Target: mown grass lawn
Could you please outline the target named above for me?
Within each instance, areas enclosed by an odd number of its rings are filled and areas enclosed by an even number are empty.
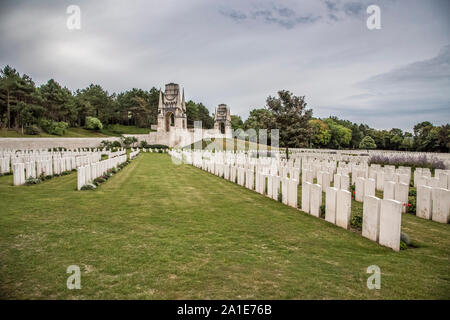
[[[172,164],[167,154],[141,154],[138,158],[95,191],[76,191],[76,174],[59,177],[35,186],[12,187],[12,176],[0,177],[0,298],[101,299],[131,298],[143,299],[229,299],[388,299],[450,299],[450,227],[404,214],[403,229],[420,247],[397,252],[383,247],[353,232],[347,231],[191,166]],[[82,290],[68,290],[66,268],[70,265],[80,265]],[[381,268],[381,290],[367,290],[367,267],[375,264]]]

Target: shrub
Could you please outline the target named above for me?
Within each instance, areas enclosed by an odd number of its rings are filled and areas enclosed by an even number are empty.
[[[140,147],[143,148],[149,148],[149,144],[144,140],[143,139],[140,143]]]
[[[104,183],[106,180],[101,177],[97,177],[99,178],[94,179],[94,181],[93,181],[96,186],[97,186],[102,183]]]
[[[25,134],[30,135],[39,135],[41,134],[41,130],[38,126],[34,125],[30,125],[32,126],[27,126],[25,129]]]
[[[415,214],[416,212],[416,197],[414,196],[410,196],[408,197],[407,212],[410,213]]]
[[[362,149],[376,149],[377,146],[373,138],[369,136],[365,136],[361,141],[359,145],[359,148]]]
[[[82,186],[81,189],[82,190],[92,190],[96,189],[96,186],[92,184],[86,184]]]
[[[410,245],[411,244],[408,234],[401,232],[401,241],[403,241],[406,245]]]
[[[151,145],[147,145],[147,148],[158,149],[166,149],[170,148],[166,145],[158,144],[155,144]]]
[[[87,118],[86,116],[86,128],[92,130],[99,130],[103,129],[103,126],[101,122],[98,118],[94,117],[92,117],[88,116]]]
[[[38,184],[42,182],[41,181],[39,178],[29,177],[30,178],[26,179],[25,184],[28,185]]]
[[[325,209],[326,209],[325,205],[321,205],[320,208],[320,216],[321,218],[325,218]]]
[[[61,136],[65,134],[68,127],[68,124],[65,122],[57,122],[50,120],[49,120],[44,119],[40,121],[40,127],[46,132],[53,135],[57,135]]]
[[[351,226],[358,229],[362,229],[362,222],[363,220],[361,215],[355,215],[351,218],[350,222]]]
[[[400,241],[400,250],[405,250],[409,247],[407,245],[404,241]]]

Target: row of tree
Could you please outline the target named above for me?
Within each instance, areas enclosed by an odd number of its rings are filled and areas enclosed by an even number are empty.
[[[66,125],[72,127],[93,127],[85,120],[94,117],[100,120],[100,125],[116,124],[131,125],[148,128],[157,122],[159,91],[155,86],[148,91],[136,88],[117,94],[110,94],[99,85],[92,84],[86,88],[72,92],[51,78],[47,83],[37,87],[31,78],[26,74],[20,75],[14,68],[7,66],[0,73],[0,128],[20,128],[36,126],[57,131]],[[366,149],[371,148],[398,150],[433,151],[448,152],[450,148],[450,125],[435,126],[429,122],[421,122],[414,126],[414,133],[405,132],[397,128],[389,130],[376,130],[364,124],[359,124],[333,117],[321,119],[313,117],[312,109],[308,109],[304,96],[295,96],[291,92],[282,90],[277,97],[268,97],[264,108],[251,110],[245,123],[239,116],[231,115],[231,122],[233,129],[280,129],[280,145],[284,147],[297,147]],[[203,128],[213,128],[214,122],[213,117],[204,105],[191,100],[186,103],[188,127],[193,127],[194,121],[202,121]]]
[[[245,122],[238,116],[232,116],[232,126],[235,130],[239,128],[246,130],[252,128],[256,130],[262,129],[280,129],[280,146],[287,147],[322,148],[341,149],[345,148],[356,149],[373,149],[419,151],[450,152],[450,125],[435,126],[427,121],[416,124],[413,129],[413,133],[403,131],[397,128],[389,130],[379,130],[372,128],[365,124],[359,124],[333,117],[320,119],[312,117],[312,110],[307,108],[305,97],[298,97],[287,91],[278,91],[278,97],[267,97],[266,107],[251,110],[249,116]]]
[[[41,126],[42,120],[67,123],[69,127],[85,127],[87,117],[97,117],[103,125],[114,124],[132,125],[150,128],[151,124],[157,124],[159,90],[154,87],[147,91],[135,88],[118,94],[110,94],[99,85],[92,84],[86,88],[72,92],[51,78],[47,83],[37,87],[31,78],[27,74],[20,75],[13,67],[7,66],[0,71],[0,128],[22,128],[34,125]],[[204,128],[212,128],[214,121],[207,108],[201,103],[196,103],[191,100],[186,103],[188,119],[188,126],[192,125],[195,120],[202,120]]]

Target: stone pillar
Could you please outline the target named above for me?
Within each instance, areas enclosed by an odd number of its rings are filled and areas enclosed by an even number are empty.
[[[385,181],[384,184],[383,191],[384,189],[383,195],[383,199],[389,199],[394,200],[395,198],[395,183],[391,181]]]
[[[399,174],[399,183],[403,183],[408,185],[409,187],[410,182],[410,178],[408,174]]]
[[[364,196],[375,196],[375,189],[376,183],[374,179],[367,179],[365,180],[364,189]]]
[[[27,179],[33,176],[32,172],[31,163],[32,162],[26,162],[25,165],[25,171],[26,173],[25,178]]]
[[[271,198],[272,198],[273,190],[273,175],[270,175],[270,173],[267,177],[267,196]]]
[[[321,186],[322,192],[325,192],[328,187],[330,187],[330,179],[331,181],[330,174],[327,172],[323,172],[322,175],[322,182]]]
[[[85,176],[84,178],[85,172],[85,167],[80,166],[80,167],[77,168],[77,190],[80,190],[81,188],[85,183]]]
[[[297,188],[298,184],[298,180],[293,179],[289,179],[288,182],[288,205],[292,207],[297,208],[298,204],[298,190]]]
[[[396,251],[400,251],[401,222],[402,214],[402,205],[399,201],[387,199],[381,200],[380,213],[379,243]]]
[[[440,185],[440,188],[448,189],[450,186],[448,186],[448,174],[444,173],[439,173],[438,176],[440,182],[439,187]]]
[[[249,189],[251,189],[250,182],[250,178],[251,180],[250,176],[252,175],[252,171],[249,169],[245,169],[245,187]]]
[[[432,188],[432,220],[438,222],[448,224],[450,215],[450,190],[441,188]]]
[[[365,193],[364,191],[365,179],[361,177],[357,177],[355,181],[355,200],[359,202],[363,202],[363,198]]]
[[[337,193],[338,189],[335,187],[328,187],[326,190],[326,197],[325,220],[331,223],[335,224],[336,222],[336,209]]]
[[[273,182],[272,197],[274,200],[278,200],[278,195],[280,187],[280,177],[278,176],[273,176]]]
[[[376,188],[377,190],[382,191],[383,191],[384,185],[384,172],[380,170],[381,171],[377,171]]]
[[[426,219],[430,220],[432,215],[432,188],[427,186],[421,185],[417,187],[417,195],[416,212],[416,216]]]
[[[310,213],[310,189],[312,184],[308,182],[305,181],[302,185],[301,204],[301,210],[307,213]]]
[[[266,176],[268,175],[262,174],[260,175],[259,186],[259,193],[263,195],[265,194],[266,184]]]
[[[281,184],[282,198],[282,203],[286,204],[287,206],[288,202],[288,184],[289,178],[284,178],[284,176],[281,180]]]
[[[261,173],[257,168],[255,176],[255,191],[259,193],[260,191],[260,185]]]
[[[341,189],[341,175],[339,174],[334,174],[334,188],[339,189]]]
[[[310,188],[310,214],[316,217],[320,217],[320,208],[322,204],[322,190],[320,185],[318,184],[312,184]]]
[[[374,196],[368,195],[364,197],[363,212],[363,216],[362,235],[367,238],[373,241],[377,242],[379,238],[380,209],[381,200]]]
[[[91,165],[89,164],[85,166],[85,181],[86,183],[90,183],[91,181]]]
[[[350,181],[350,177],[347,175],[341,175],[340,189],[344,190],[349,191]]]
[[[409,186],[408,184],[398,183],[395,185],[394,199],[402,203],[402,212],[406,212],[406,207],[408,203]]]
[[[25,171],[24,173],[25,168],[24,163],[16,163],[14,164],[13,165],[13,184],[16,186],[25,184]]]
[[[312,184],[313,184],[313,181],[314,175],[313,171],[308,170],[307,172],[306,170],[306,181]]]
[[[340,189],[342,190],[337,190],[336,211],[336,225],[345,229],[348,229],[350,225],[351,211],[351,194],[349,191]]]

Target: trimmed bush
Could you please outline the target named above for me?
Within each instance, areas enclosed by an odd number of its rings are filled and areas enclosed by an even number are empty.
[[[359,145],[359,148],[362,149],[376,149],[377,147],[377,146],[373,138],[369,136],[365,136],[361,141]]]
[[[103,129],[103,126],[101,122],[98,118],[94,117],[92,117],[88,116],[87,118],[86,116],[86,128],[92,130],[99,130]]]
[[[27,126],[25,129],[25,134],[30,135],[39,135],[41,134],[41,130],[38,126],[34,125],[30,125],[32,126]]]
[[[46,132],[53,135],[57,135],[61,136],[65,134],[68,127],[68,123],[64,122],[57,122],[50,120],[49,120],[44,119],[40,121],[40,127]]]

